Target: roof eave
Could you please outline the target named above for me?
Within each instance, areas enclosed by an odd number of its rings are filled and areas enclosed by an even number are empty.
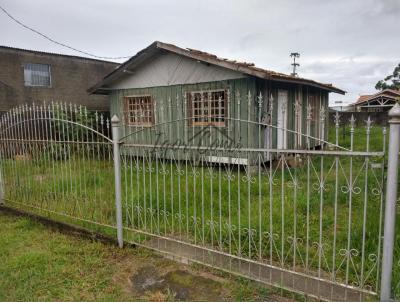
[[[368,99],[360,102],[356,102],[352,104],[355,105],[362,105],[366,103],[368,103],[372,101],[374,101],[374,99],[381,97],[383,97],[394,100],[395,101],[397,97],[395,96],[383,95],[379,95],[381,96],[378,96],[371,98]]]
[[[259,71],[243,66],[237,65],[234,63],[227,61],[222,61],[218,59],[210,57],[206,57],[200,54],[193,53],[187,50],[178,47],[174,45],[168,44],[161,42],[156,42],[158,47],[175,53],[201,61],[244,73],[253,76],[264,79],[271,80],[281,81],[295,83],[299,83],[301,82],[307,85],[309,85],[332,92],[338,93],[343,95],[347,92],[333,86],[328,85],[324,85],[311,80],[303,79],[292,79],[280,77],[278,74],[271,74],[264,71]]]
[[[115,79],[122,73],[130,67],[135,61],[136,60],[144,55],[149,51],[156,50],[157,48],[158,41],[156,41],[144,49],[140,51],[139,52],[110,73],[105,76],[102,80],[93,86],[86,90],[90,94],[109,94],[110,89],[107,93],[99,92],[103,89],[107,89],[107,87],[102,87],[104,86]]]
[[[293,79],[285,78],[277,76],[273,76],[269,78],[271,80],[290,83],[307,85],[331,92],[337,93],[343,95],[347,92],[336,87],[329,85],[325,85],[315,82],[311,80],[304,79],[298,78],[300,79]]]
[[[190,51],[171,44],[155,41],[146,48],[139,52],[108,75],[101,81],[87,90],[89,94],[110,94],[102,91],[102,88],[108,89],[103,87],[115,79],[121,73],[133,65],[133,63],[142,57],[144,59],[154,51],[158,49],[162,49],[180,55],[203,62],[240,72],[252,76],[268,80],[308,85],[325,90],[329,92],[333,92],[344,95],[345,91],[330,85],[326,85],[311,80],[303,79],[289,78],[279,75],[279,73],[272,74],[266,71],[258,70],[234,63],[227,60],[222,60],[216,57],[206,56],[203,54]]]

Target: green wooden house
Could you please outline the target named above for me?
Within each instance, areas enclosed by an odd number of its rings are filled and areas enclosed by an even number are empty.
[[[344,91],[331,85],[258,68],[253,64],[228,60],[198,50],[186,49],[156,41],[121,65],[90,89],[88,93],[109,95],[111,115],[117,115],[122,121],[122,136],[127,136],[125,144],[147,147],[157,145],[187,145],[205,148],[219,146],[227,149],[240,146],[243,150],[256,149],[288,149],[314,147],[326,139],[327,127],[324,116],[327,111],[330,92],[344,94]],[[215,151],[218,156],[209,156],[209,160],[224,162],[225,155]],[[249,164],[247,159],[240,160],[241,156],[237,156],[237,163]]]

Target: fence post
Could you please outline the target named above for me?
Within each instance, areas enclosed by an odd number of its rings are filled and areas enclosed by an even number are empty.
[[[123,233],[122,216],[121,193],[121,182],[120,159],[120,144],[119,139],[120,121],[118,117],[114,115],[111,120],[112,128],[113,151],[114,165],[115,187],[115,199],[116,211],[117,233],[118,244],[121,249],[123,246]]]
[[[4,204],[4,188],[3,183],[2,172],[0,168],[0,205]]]
[[[391,297],[393,261],[395,225],[398,178],[398,163],[400,147],[400,105],[396,103],[393,108],[389,112],[389,121],[390,127],[388,155],[387,181],[386,186],[386,200],[385,205],[384,228],[383,250],[382,263],[381,288],[381,292],[380,297],[381,301],[390,301]]]

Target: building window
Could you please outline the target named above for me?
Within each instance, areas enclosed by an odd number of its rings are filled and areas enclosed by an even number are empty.
[[[148,95],[143,96],[130,96],[124,97],[124,110],[125,124],[129,125],[146,126],[150,126],[154,124],[154,113],[153,98]]]
[[[42,64],[25,63],[23,67],[24,67],[24,78],[25,86],[51,87],[51,82],[50,65]]]
[[[193,126],[207,126],[211,125],[218,126],[225,126],[227,115],[227,90],[214,90],[216,91],[196,92],[191,92],[187,94],[188,102],[188,112],[189,124]]]

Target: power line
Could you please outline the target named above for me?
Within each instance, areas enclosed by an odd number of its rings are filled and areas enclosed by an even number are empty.
[[[53,43],[57,44],[58,45],[83,54],[89,56],[99,59],[105,59],[114,60],[130,58],[132,56],[111,57],[98,56],[78,49],[57,41],[46,35],[26,25],[14,17],[4,8],[0,5],[0,9],[11,19],[18,24],[28,30],[33,32],[38,35],[39,35]]]

